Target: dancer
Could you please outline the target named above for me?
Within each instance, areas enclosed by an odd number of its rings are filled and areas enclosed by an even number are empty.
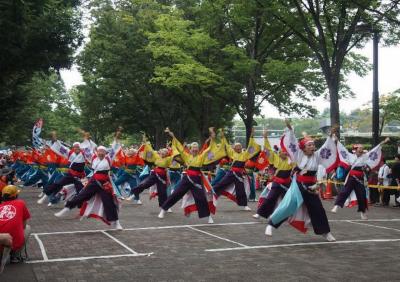
[[[181,179],[182,171],[182,167],[179,162],[174,159],[168,169],[168,174],[169,184],[167,188],[167,196],[170,196],[175,190],[177,186]]]
[[[271,216],[265,231],[266,236],[272,236],[273,227],[278,228],[283,221],[292,216],[296,219],[296,212],[308,213],[315,234],[322,235],[329,241],[336,241],[331,233],[327,217],[317,190],[317,184],[316,173],[319,165],[323,165],[328,173],[336,167],[337,148],[334,139],[330,136],[327,137],[326,141],[320,149],[316,150],[314,142],[310,137],[306,137],[298,142],[293,130],[288,120],[286,120],[287,127],[281,142],[282,148],[287,151],[292,161],[297,164],[296,173],[292,182],[290,188],[277,208]],[[301,226],[304,231],[307,231],[304,219]],[[294,223],[299,224],[299,222]]]
[[[101,198],[104,208],[106,223],[110,223],[112,227],[119,230],[123,229],[119,221],[118,214],[118,207],[109,176],[112,160],[107,156],[107,149],[103,146],[99,146],[97,149],[97,155],[93,157],[92,163],[93,175],[87,185],[75,196],[71,199],[67,201],[65,207],[54,215],[57,217],[64,217],[68,215],[73,208],[82,206],[85,201],[89,201],[93,197],[97,195]]]
[[[140,167],[144,165],[143,159],[139,157],[139,154],[137,150],[133,148],[129,148],[125,154],[124,152],[120,158],[120,161],[122,166],[119,170],[114,183],[117,186],[121,186],[125,183],[128,183],[130,190],[129,194],[133,195],[133,189],[138,185],[139,181],[139,175]],[[134,204],[141,205],[142,203],[138,195],[137,197],[134,197],[133,202]]]
[[[169,128],[166,128],[165,132],[169,134],[172,138],[172,147],[179,152],[180,156],[187,168],[184,172],[181,180],[171,195],[167,199],[162,206],[158,217],[162,219],[167,211],[181,199],[183,198],[186,193],[190,191],[193,196],[198,213],[199,218],[208,217],[208,223],[213,223],[213,220],[211,216],[205,188],[204,189],[201,170],[207,158],[217,154],[213,151],[216,150],[215,140],[215,133],[211,127],[210,130],[210,134],[211,138],[209,147],[201,153],[199,153],[199,143],[193,142],[190,147],[190,152],[187,152],[181,143],[176,138]]]
[[[244,152],[242,149],[242,145],[239,143],[235,143],[233,147],[229,145],[226,139],[222,130],[220,131],[222,143],[225,149],[226,155],[232,160],[232,164],[231,168],[222,179],[218,183],[213,186],[213,190],[216,195],[219,196],[222,194],[226,195],[229,199],[233,200],[246,211],[251,211],[251,209],[247,204],[247,195],[245,189],[245,182],[244,178],[245,168],[245,162],[259,153],[261,148],[255,141],[253,137],[254,131],[253,127],[251,136],[249,142],[248,147]],[[227,191],[233,183],[234,187],[234,192]]]
[[[65,185],[74,184],[77,194],[83,187],[80,179],[86,176],[84,171],[85,165],[85,157],[83,152],[80,147],[80,142],[74,142],[72,150],[68,153],[69,168],[67,173],[60,179],[52,184],[48,185],[44,187],[43,191],[45,195],[37,201],[38,204],[42,204],[52,195],[56,195]]]
[[[382,157],[381,147],[391,139],[387,138],[368,152],[364,152],[364,147],[360,144],[353,145],[354,154],[349,152],[338,140],[337,145],[339,153],[340,164],[347,168],[351,168],[345,181],[344,187],[336,198],[335,204],[331,211],[332,213],[336,213],[339,207],[343,208],[345,202],[354,190],[354,192],[357,199],[358,209],[362,220],[367,220],[368,218],[366,214],[368,198],[367,197],[367,191],[364,182],[365,172],[364,174],[364,169],[368,166],[371,170],[378,166]]]
[[[156,185],[157,192],[159,205],[161,207],[167,199],[167,170],[169,166],[171,166],[173,159],[176,154],[169,155],[168,149],[164,148],[160,149],[158,152],[154,151],[151,145],[143,136],[144,145],[143,155],[145,161],[151,161],[155,167],[151,171],[149,176],[137,186],[133,188],[131,192],[133,194],[126,200],[130,200],[135,197],[138,198],[141,193],[146,189],[150,188],[151,186]]]
[[[274,175],[272,179],[272,184],[266,189],[270,188],[269,192],[262,202],[258,208],[257,213],[252,217],[257,218],[261,217],[268,218],[272,214],[274,210],[277,205],[278,200],[283,198],[289,188],[291,181],[291,172],[295,165],[289,158],[288,154],[285,150],[281,148],[277,153],[272,149],[268,139],[268,134],[266,130],[264,132],[264,149],[266,150],[269,162],[276,169]]]

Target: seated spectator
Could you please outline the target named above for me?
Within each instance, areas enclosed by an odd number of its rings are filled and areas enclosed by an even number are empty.
[[[10,234],[12,238],[11,253],[11,262],[18,262],[22,261],[22,251],[26,245],[30,232],[30,227],[31,226],[27,225],[27,221],[30,217],[30,214],[26,206],[24,201],[17,199],[20,191],[13,185],[8,185],[2,189],[2,198],[3,202],[0,204],[0,233],[6,233]]]

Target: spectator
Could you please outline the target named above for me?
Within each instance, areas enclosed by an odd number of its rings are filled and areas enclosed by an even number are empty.
[[[391,171],[390,167],[386,164],[386,160],[384,158],[382,161],[383,163],[381,167],[379,168],[378,177],[378,185],[389,186],[391,183]],[[370,191],[371,201],[374,199],[373,203],[379,205],[379,197],[380,193],[379,193],[378,189],[374,188],[370,188]]]
[[[395,162],[392,167],[391,170],[391,179],[392,177],[391,185],[394,186],[400,186],[400,154],[395,155]],[[388,206],[390,201],[390,195],[395,195],[395,203],[394,207],[400,207],[400,203],[396,200],[400,195],[399,190],[389,189],[385,189],[383,193],[383,196],[382,201],[384,206]]]
[[[27,223],[27,221],[30,217],[30,214],[26,206],[24,201],[17,199],[18,197],[19,191],[15,185],[9,185],[4,187],[2,191],[2,199],[3,201],[0,205],[0,233],[8,233],[12,236],[11,257],[11,262],[18,262],[22,261],[22,251],[25,246],[30,233],[30,227]]]

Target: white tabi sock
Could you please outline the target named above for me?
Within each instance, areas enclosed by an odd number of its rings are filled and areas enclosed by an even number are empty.
[[[335,205],[331,210],[332,213],[337,213],[337,211],[339,207],[338,205]]]
[[[268,236],[272,236],[272,234],[273,226],[271,225],[267,225],[265,232],[265,235]]]
[[[159,214],[158,217],[158,218],[163,219],[165,216],[166,211],[163,209],[161,209]]]

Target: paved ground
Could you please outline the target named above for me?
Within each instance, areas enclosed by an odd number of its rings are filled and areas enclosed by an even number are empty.
[[[399,267],[400,263],[400,208],[371,208],[368,221],[361,221],[355,209],[341,209],[337,215],[328,214],[332,231],[338,242],[329,244],[311,231],[304,235],[287,225],[275,231],[273,238],[266,239],[264,235],[265,221],[252,220],[250,212],[239,211],[233,203],[227,200],[220,200],[218,213],[215,217],[215,225],[209,225],[195,215],[190,218],[184,217],[177,204],[174,208],[174,213],[168,214],[164,220],[157,219],[158,209],[156,201],[147,201],[148,193],[142,196],[144,206],[135,206],[130,203],[123,204],[120,216],[124,231],[106,231],[108,226],[95,219],[80,221],[74,218],[59,220],[52,215],[61,208],[36,205],[38,190],[33,188],[26,188],[21,196],[27,203],[32,215],[31,225],[33,230],[29,243],[30,263],[9,265],[0,277],[0,281],[206,281],[210,280],[229,281],[313,281],[317,280],[330,281],[400,281]],[[331,208],[332,202],[324,201],[326,209]],[[250,203],[251,208],[255,208],[256,203]]]

